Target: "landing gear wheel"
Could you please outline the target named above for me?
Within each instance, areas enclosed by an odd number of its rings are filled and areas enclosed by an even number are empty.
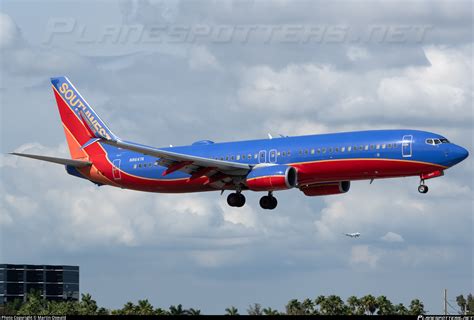
[[[270,195],[269,196],[265,196],[261,197],[260,201],[260,205],[263,209],[267,209],[272,210],[276,208],[278,203],[276,198]]]
[[[245,196],[241,193],[237,193],[238,197],[238,202],[237,207],[241,207],[245,205],[246,200]]]
[[[272,196],[270,197],[271,201],[269,209],[272,210],[276,208],[278,203],[277,199],[274,197]]]
[[[232,193],[228,195],[227,200],[229,206],[234,207],[241,207],[245,204],[246,200],[244,195],[241,193]]]
[[[420,186],[419,184],[418,190],[419,192],[424,194],[428,192],[429,189],[428,186],[427,186],[423,184],[421,184]]]

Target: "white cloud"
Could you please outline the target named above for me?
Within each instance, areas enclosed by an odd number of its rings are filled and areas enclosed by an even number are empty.
[[[19,30],[17,26],[11,17],[4,13],[0,12],[0,48],[5,49],[16,45],[21,37]]]
[[[358,46],[352,46],[347,49],[347,53],[346,54],[349,59],[349,60],[354,61],[365,60],[370,58],[370,54],[367,48],[362,47]]]
[[[350,263],[353,265],[368,265],[371,269],[376,268],[377,264],[378,261],[380,257],[375,253],[369,250],[369,246],[365,245],[352,246],[350,258]]]
[[[302,64],[291,64],[279,70],[275,70],[269,66],[253,66],[245,69],[241,75],[241,83],[238,95],[239,103],[248,110],[266,113],[270,121],[274,115],[290,115],[302,122],[308,121],[308,115],[322,125],[328,122],[338,125],[356,121],[359,126],[367,123],[373,126],[373,119],[385,119],[392,123],[419,123],[426,126],[426,118],[429,114],[430,122],[468,123],[473,120],[471,111],[472,99],[472,65],[470,61],[470,47],[451,49],[440,46],[425,48],[426,56],[431,65],[391,69],[392,70],[350,71],[337,69],[330,65]]]
[[[200,70],[204,70],[209,68],[213,69],[217,69],[220,67],[218,61],[214,55],[209,51],[207,47],[203,46],[193,46],[190,51],[188,64],[191,69]]]
[[[402,236],[396,233],[389,231],[382,237],[381,236],[381,240],[388,242],[403,242],[404,240]]]

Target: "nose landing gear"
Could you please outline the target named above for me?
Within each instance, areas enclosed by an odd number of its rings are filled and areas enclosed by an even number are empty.
[[[229,206],[236,207],[241,207],[245,204],[246,200],[245,196],[240,192],[236,192],[228,195],[227,200]]]
[[[418,189],[419,192],[424,194],[428,192],[429,188],[424,184],[424,180],[421,180]]]
[[[272,192],[269,192],[268,196],[265,196],[261,197],[260,201],[260,205],[263,209],[267,209],[272,210],[276,208],[278,203],[277,199],[272,195]]]

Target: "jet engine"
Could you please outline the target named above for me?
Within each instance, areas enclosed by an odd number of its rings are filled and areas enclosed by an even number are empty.
[[[297,170],[293,167],[285,165],[270,165],[272,166],[256,167],[247,175],[246,182],[249,189],[255,191],[267,191],[284,190],[292,188],[296,186],[297,182]]]
[[[341,181],[339,182],[323,183],[301,186],[300,189],[306,196],[320,196],[338,194],[345,193],[349,191],[350,187],[350,181]]]

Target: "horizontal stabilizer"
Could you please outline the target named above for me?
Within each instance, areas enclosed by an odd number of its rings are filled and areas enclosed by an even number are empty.
[[[60,158],[44,156],[28,154],[17,153],[13,152],[14,153],[10,153],[10,154],[18,156],[30,158],[54,163],[59,164],[72,166],[78,168],[86,167],[92,165],[92,163],[88,161],[76,160]]]

